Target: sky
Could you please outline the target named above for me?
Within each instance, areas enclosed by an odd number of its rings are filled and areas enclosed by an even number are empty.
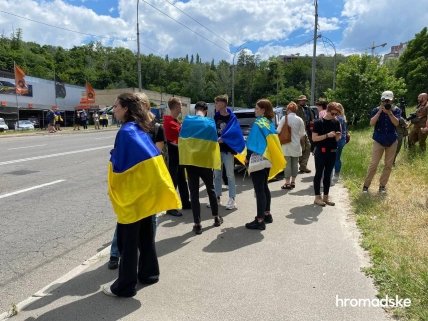
[[[94,41],[99,41],[104,45],[125,47],[137,52],[137,8],[140,37],[140,50],[143,55],[151,54],[173,58],[199,54],[202,60],[207,62],[225,60],[232,63],[242,49],[266,59],[272,56],[296,54],[311,56],[313,48],[315,0],[123,0],[0,0],[0,33],[8,37],[20,27],[23,32],[23,40],[62,47],[67,49]],[[376,54],[384,54],[390,52],[390,47],[410,40],[428,24],[428,0],[318,0],[318,33],[323,36],[317,40],[317,54],[334,55],[334,50],[341,54],[370,53],[373,46]]]

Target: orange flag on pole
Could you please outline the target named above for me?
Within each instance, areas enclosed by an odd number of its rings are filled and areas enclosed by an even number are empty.
[[[25,80],[25,74],[23,70],[17,65],[14,66],[15,78],[15,82],[16,94],[20,95],[24,95],[28,93],[28,87]]]
[[[82,92],[82,96],[80,100],[80,104],[91,104],[95,103],[95,91],[90,83],[86,82],[85,88],[85,92]]]

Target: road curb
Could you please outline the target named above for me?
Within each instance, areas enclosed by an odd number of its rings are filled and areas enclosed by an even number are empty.
[[[110,255],[110,246],[108,246],[90,258],[86,260],[78,266],[59,278],[55,280],[28,298],[15,305],[13,303],[9,311],[0,314],[0,321],[8,320],[13,317],[17,315],[21,311],[31,304],[39,300],[40,299],[49,295],[48,291],[52,291],[56,289],[72,279],[79,275],[87,269],[101,260]]]

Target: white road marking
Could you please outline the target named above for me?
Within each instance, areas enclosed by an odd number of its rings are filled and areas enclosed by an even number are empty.
[[[106,145],[108,146],[104,146],[98,147],[85,149],[60,153],[51,154],[47,155],[33,157],[8,161],[0,162],[0,166],[18,163],[35,160],[43,159],[47,158],[56,157],[74,154],[92,151],[114,147],[111,145]]]
[[[46,146],[46,144],[42,144],[44,145],[35,145],[22,147],[10,148],[7,150],[11,150],[24,149],[28,148],[41,147]]]
[[[9,193],[4,194],[0,194],[0,199],[8,197],[22,193],[33,190],[41,188],[52,185],[66,181],[63,179],[59,180],[35,186]]]

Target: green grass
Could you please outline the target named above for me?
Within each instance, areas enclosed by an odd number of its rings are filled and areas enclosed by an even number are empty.
[[[403,320],[428,320],[428,154],[414,153],[403,147],[398,157],[387,186],[388,192],[386,196],[381,196],[377,194],[379,174],[383,168],[383,158],[379,165],[377,174],[372,183],[369,195],[361,193],[363,183],[371,156],[372,138],[372,129],[368,130],[353,131],[350,143],[345,146],[343,153],[343,181],[350,192],[352,204],[358,225],[362,233],[362,246],[370,253],[373,265],[365,270],[367,274],[373,277],[378,288],[380,297],[397,295],[401,298],[410,298],[412,302],[411,307],[404,309],[397,309],[390,311],[393,315],[399,317]]]

